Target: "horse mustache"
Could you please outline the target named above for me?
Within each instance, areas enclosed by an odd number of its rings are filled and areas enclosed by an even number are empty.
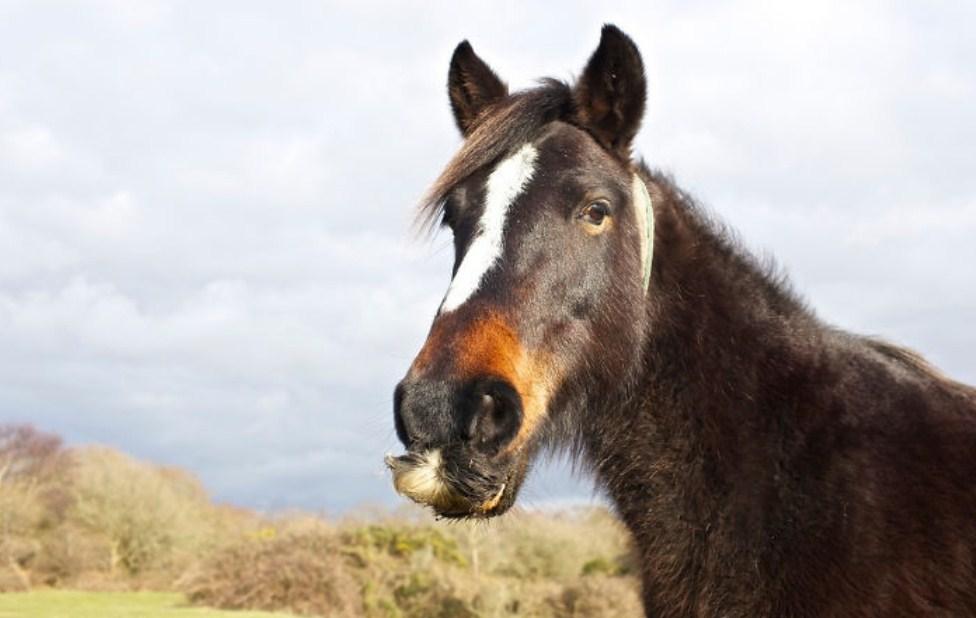
[[[499,481],[490,475],[481,474],[476,466],[468,465],[464,466],[450,465],[444,459],[441,449],[409,452],[398,457],[388,453],[383,460],[392,474],[394,486],[397,492],[418,504],[432,508],[440,515],[446,517],[471,517],[488,516],[501,502],[508,485],[507,481]]]

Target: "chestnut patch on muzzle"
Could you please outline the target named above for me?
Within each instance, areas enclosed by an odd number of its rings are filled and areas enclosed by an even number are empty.
[[[451,518],[474,517],[488,517],[495,514],[510,488],[510,466],[489,461],[484,455],[463,444],[455,444],[444,447],[417,452],[410,452],[400,457],[386,456],[386,464],[393,473],[393,483],[398,492],[419,504],[431,507],[439,516]]]

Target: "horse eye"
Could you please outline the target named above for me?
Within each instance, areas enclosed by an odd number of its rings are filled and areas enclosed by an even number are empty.
[[[609,214],[609,205],[604,201],[600,200],[591,203],[580,211],[579,218],[587,223],[595,226],[599,226],[603,224],[604,220]]]

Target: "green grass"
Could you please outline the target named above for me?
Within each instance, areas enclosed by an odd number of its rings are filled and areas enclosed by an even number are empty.
[[[251,611],[230,611],[188,606],[181,594],[158,592],[89,592],[62,590],[42,590],[26,593],[10,593],[0,594],[0,618],[273,618],[285,618],[288,614]]]

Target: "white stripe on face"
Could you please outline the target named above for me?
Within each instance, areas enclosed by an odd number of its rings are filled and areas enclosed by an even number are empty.
[[[484,210],[473,240],[449,287],[441,307],[441,312],[451,312],[468,300],[477,290],[484,276],[495,264],[502,255],[504,225],[509,208],[515,200],[524,190],[532,176],[538,152],[532,144],[526,144],[513,155],[498,164],[487,180]]]

